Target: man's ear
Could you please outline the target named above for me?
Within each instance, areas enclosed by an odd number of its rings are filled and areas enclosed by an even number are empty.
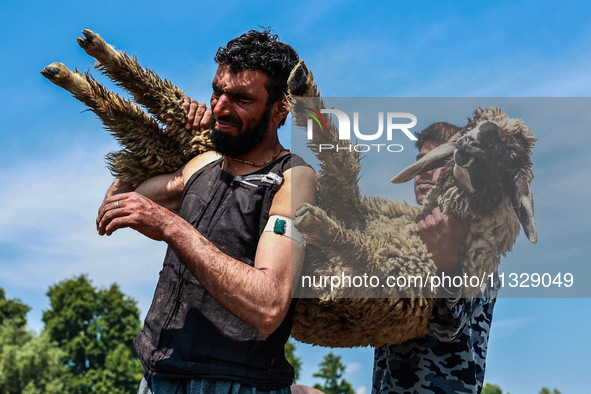
[[[289,103],[287,97],[283,97],[283,98],[276,100],[273,105],[271,118],[271,122],[279,125],[283,119],[285,119],[289,113]]]

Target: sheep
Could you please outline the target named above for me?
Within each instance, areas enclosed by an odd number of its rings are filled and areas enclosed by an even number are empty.
[[[463,251],[464,270],[469,274],[482,271],[489,272],[499,263],[500,256],[510,250],[518,233],[520,220],[533,243],[536,237],[530,184],[533,178],[529,159],[535,139],[520,121],[507,118],[502,111],[492,108],[477,111],[462,133],[443,147],[434,151],[394,178],[396,182],[409,180],[416,174],[438,165],[453,153],[455,160],[448,161],[445,179],[427,198],[426,210],[438,203],[447,212],[471,217],[471,229]],[[373,197],[362,197],[357,182],[361,161],[358,151],[336,155],[318,151],[318,144],[335,142],[334,126],[331,122],[331,133],[316,133],[310,146],[320,160],[321,168],[318,178],[318,206],[303,205],[296,212],[296,226],[308,236],[309,244],[304,274],[329,274],[353,271],[354,263],[362,266],[365,271],[425,277],[436,273],[436,269],[425,246],[420,241],[414,221],[421,208]],[[114,176],[135,186],[153,175],[175,171],[195,155],[212,149],[207,131],[193,137],[184,128],[186,117],[181,104],[183,92],[168,81],[163,81],[152,71],[139,66],[136,59],[116,50],[94,32],[85,29],[77,43],[98,61],[97,68],[131,93],[137,103],[147,108],[152,115],[148,115],[137,105],[107,90],[87,73],[72,72],[60,63],[53,63],[40,72],[49,80],[69,91],[93,110],[122,146],[122,150],[107,155],[108,166]],[[428,332],[428,322],[436,291],[409,287],[401,293],[387,293],[392,298],[367,298],[366,292],[347,293],[348,298],[335,298],[335,294],[316,293],[317,299],[301,298],[296,307],[292,335],[300,341],[328,346],[379,346],[386,343],[397,343]],[[302,61],[293,70],[289,83],[291,96],[305,96],[303,104],[317,109],[322,106],[312,75]],[[471,173],[472,169],[482,170],[482,164],[495,163],[495,157],[517,164],[504,170],[515,170],[512,178],[480,185],[481,177]],[[491,134],[512,148],[504,157],[502,151],[491,152],[480,148],[479,137]],[[296,124],[303,125],[307,119],[300,112],[302,100],[294,101],[293,113]],[[474,296],[478,289],[466,288],[465,296]],[[492,198],[495,187],[500,192],[501,200]],[[487,153],[496,154],[483,160]]]
[[[533,214],[533,199],[530,185],[533,178],[531,153],[535,140],[528,127],[519,120],[510,118],[500,109],[493,107],[476,110],[466,126],[447,143],[435,149],[392,179],[394,183],[406,182],[422,172],[444,166],[439,182],[428,195],[422,208],[374,197],[362,197],[357,183],[361,161],[358,153],[342,151],[338,154],[318,150],[320,143],[338,144],[336,126],[328,120],[328,132],[315,132],[308,144],[320,161],[317,206],[306,204],[296,210],[296,227],[306,235],[308,246],[306,264],[302,277],[344,277],[364,274],[375,275],[383,279],[389,276],[419,277],[427,282],[437,274],[437,269],[428,251],[419,237],[415,219],[419,213],[429,211],[438,204],[445,213],[471,218],[469,234],[460,252],[464,274],[486,279],[498,266],[501,257],[511,250],[522,225],[529,240],[535,244],[537,237]],[[292,336],[302,342],[332,347],[377,346],[396,344],[429,332],[428,323],[438,288],[411,286],[401,289],[374,289],[365,287],[332,289],[321,286],[303,293],[303,282],[298,291],[308,297],[300,299],[296,307]],[[295,124],[305,128],[307,122],[305,107],[319,111],[324,105],[318,94],[311,72],[303,66],[292,73],[292,92],[304,96],[293,102],[293,116]],[[467,286],[463,288],[463,297],[476,297],[483,289]]]
[[[140,106],[108,90],[94,79],[89,73],[72,72],[62,63],[53,63],[42,69],[41,74],[55,84],[69,91],[76,98],[88,106],[101,120],[105,126],[118,141],[122,147],[121,151],[109,153],[106,158],[108,167],[114,176],[136,188],[144,180],[155,175],[174,172],[196,155],[212,149],[208,131],[193,136],[185,128],[187,117],[182,107],[183,91],[168,81],[160,78],[153,71],[141,67],[135,58],[116,50],[93,31],[87,29],[82,31],[83,36],[77,39],[78,44],[97,61],[95,67],[112,79],[115,83],[129,91],[137,103],[145,107],[152,116],[148,115]]]

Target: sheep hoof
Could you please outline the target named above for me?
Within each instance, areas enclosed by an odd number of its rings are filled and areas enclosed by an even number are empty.
[[[323,228],[322,223],[324,223],[323,218],[327,219],[325,214],[323,210],[315,206],[308,204],[303,204],[296,210],[295,217],[295,226],[301,231],[308,234],[318,230],[319,228]]]
[[[302,96],[305,92],[305,84],[307,77],[307,71],[304,64],[300,63],[293,70],[289,78],[288,83],[289,89],[292,95],[297,96]]]
[[[86,29],[85,28],[82,32],[85,38],[81,37],[77,38],[77,41],[80,47],[81,47],[85,50],[87,50],[93,46],[98,36],[98,35],[93,32],[93,31]]]
[[[306,66],[303,60],[301,60],[294,68],[291,72],[288,81],[288,88],[291,95],[295,97],[306,97],[314,95],[315,85],[313,80],[313,76]]]
[[[67,75],[68,71],[69,71],[64,64],[55,62],[45,67],[40,73],[46,78],[53,81],[62,78]]]

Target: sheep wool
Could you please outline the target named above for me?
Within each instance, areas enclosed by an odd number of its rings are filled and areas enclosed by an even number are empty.
[[[121,146],[121,150],[108,154],[106,158],[108,167],[113,175],[135,187],[147,178],[160,174],[174,172],[196,155],[212,149],[208,131],[193,136],[185,127],[187,119],[182,106],[183,91],[168,81],[160,79],[152,70],[142,68],[135,57],[129,57],[126,53],[118,51],[108,44],[97,34],[90,30],[82,30],[83,36],[76,40],[85,52],[96,59],[95,67],[131,94],[137,104],[130,101],[107,89],[94,79],[89,72],[83,74],[77,71],[72,72],[62,63],[53,63],[42,69],[41,74],[55,84],[69,91],[77,99],[84,103],[95,113]],[[146,108],[152,116],[147,114],[139,105]]]

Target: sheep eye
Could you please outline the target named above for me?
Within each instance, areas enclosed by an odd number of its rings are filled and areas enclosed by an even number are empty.
[[[517,152],[513,151],[511,151],[510,156],[511,159],[514,160],[518,157],[518,156]]]

